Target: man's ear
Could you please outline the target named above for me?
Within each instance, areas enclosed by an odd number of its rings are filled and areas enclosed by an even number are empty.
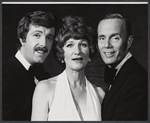
[[[127,40],[127,48],[125,49],[129,49],[131,46],[133,41],[133,37],[134,36],[130,35]]]
[[[25,42],[23,39],[19,38],[19,40],[22,46],[26,43]]]

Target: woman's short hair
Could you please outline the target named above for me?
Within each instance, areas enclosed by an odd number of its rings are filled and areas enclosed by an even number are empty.
[[[96,52],[96,44],[97,40],[96,39],[96,35],[95,30],[91,27],[89,23],[81,17],[75,16],[67,16],[63,18],[60,21],[57,32],[55,42],[55,55],[54,55],[59,62],[62,62],[60,61],[64,60],[64,55],[63,46],[65,45],[66,41],[70,39],[71,38],[79,40],[77,39],[83,39],[87,40],[87,41],[89,45],[89,57],[92,58]]]
[[[37,26],[42,26],[48,28],[56,27],[56,23],[55,18],[50,12],[36,11],[29,13],[21,19],[19,23],[18,24],[17,32],[18,36],[19,39],[20,37],[23,41],[24,42],[25,42],[28,31],[29,33],[30,26],[31,24]],[[20,49],[21,45],[19,41],[17,45],[18,49]]]

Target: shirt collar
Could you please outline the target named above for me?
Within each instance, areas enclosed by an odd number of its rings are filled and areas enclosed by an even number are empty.
[[[25,68],[27,70],[29,70],[29,68],[31,65],[23,56],[19,50],[18,50],[16,54],[15,55],[15,56],[21,63]]]
[[[132,54],[129,52],[128,52],[124,59],[117,65],[115,69],[117,69],[116,76],[117,74],[125,62],[131,57],[132,57]]]

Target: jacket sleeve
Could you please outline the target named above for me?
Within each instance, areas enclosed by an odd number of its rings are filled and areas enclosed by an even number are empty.
[[[14,115],[17,114],[15,108],[16,110],[15,105],[15,103],[13,97],[13,92],[11,88],[11,83],[10,85],[9,80],[7,76],[7,80],[5,76],[3,76],[2,83],[2,120],[11,120],[15,119],[16,116]]]

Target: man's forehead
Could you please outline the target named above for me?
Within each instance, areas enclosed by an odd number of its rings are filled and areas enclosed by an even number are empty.
[[[119,25],[123,25],[123,23],[124,25],[123,20],[115,18],[111,19],[105,19],[99,22],[99,26],[100,24],[101,26],[105,24],[108,25],[113,25],[114,24]]]
[[[106,19],[104,20],[103,20],[99,23],[98,28],[98,33],[99,31],[110,30],[108,31],[113,30],[114,31],[115,30],[119,30],[117,31],[121,30],[120,31],[125,29],[125,26],[122,20],[120,19]]]
[[[29,29],[33,28],[37,29],[35,28],[41,28],[50,29],[54,28],[55,29],[54,27],[47,28],[47,27],[41,25],[31,24],[29,25]]]
[[[30,24],[29,29],[29,31],[35,32],[33,31],[37,31],[41,32],[39,31],[44,32],[42,31],[50,32],[54,32],[55,30],[55,28],[54,27],[50,28],[49,28],[42,26]]]

